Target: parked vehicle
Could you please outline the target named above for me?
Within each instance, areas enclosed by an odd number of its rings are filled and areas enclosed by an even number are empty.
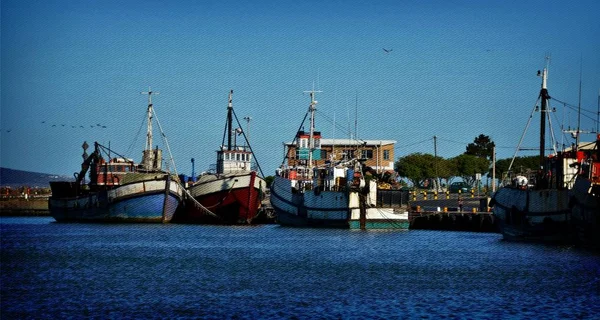
[[[449,190],[451,194],[452,193],[461,193],[466,193],[470,191],[470,186],[465,182],[453,182],[450,186]]]

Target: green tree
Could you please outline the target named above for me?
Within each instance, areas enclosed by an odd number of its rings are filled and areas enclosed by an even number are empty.
[[[435,167],[436,159],[432,154],[414,153],[398,159],[398,160],[395,164],[395,171],[402,177],[406,177],[415,186],[419,186],[427,179],[435,177],[436,173]],[[443,158],[438,157],[438,173],[442,172],[443,162]]]
[[[267,185],[267,186],[265,187],[270,188],[271,185],[274,179],[274,177],[272,176],[268,176],[264,178],[265,181]]]
[[[485,158],[467,154],[463,154],[451,159],[453,160],[456,166],[456,175],[459,176],[466,182],[470,185],[473,185],[475,181],[475,174],[478,173],[483,174],[487,173],[491,163]]]
[[[466,148],[466,152],[463,154],[478,156],[476,157],[484,158],[491,161],[492,160],[493,152],[495,144],[490,138],[491,137],[481,134],[475,138],[473,143],[468,144]]]

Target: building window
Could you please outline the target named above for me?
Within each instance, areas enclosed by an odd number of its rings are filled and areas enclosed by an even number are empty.
[[[308,148],[308,139],[302,138],[300,139],[299,140],[299,148]]]
[[[320,150],[321,155],[320,159],[325,160],[329,159],[327,157],[327,150],[323,149]]]
[[[390,160],[390,150],[383,150],[383,159],[386,160]]]
[[[364,159],[372,159],[373,157],[373,151],[371,150],[362,150],[361,153],[361,158]]]

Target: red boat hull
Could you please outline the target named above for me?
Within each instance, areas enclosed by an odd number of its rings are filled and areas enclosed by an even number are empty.
[[[258,213],[264,196],[265,181],[256,175],[256,171],[242,174],[216,175],[201,177],[197,183],[187,189],[193,198],[187,200],[186,207],[179,220],[189,223],[232,224],[251,224]],[[203,209],[196,205],[196,202],[200,203],[203,207],[209,210],[212,214],[208,213]]]

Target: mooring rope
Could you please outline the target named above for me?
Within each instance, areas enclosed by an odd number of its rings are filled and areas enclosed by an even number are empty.
[[[205,207],[192,196],[188,189],[184,188],[183,187],[184,192],[188,195],[189,198],[191,198],[196,208],[201,210],[202,212],[218,219],[221,219],[221,217],[220,217]]]

